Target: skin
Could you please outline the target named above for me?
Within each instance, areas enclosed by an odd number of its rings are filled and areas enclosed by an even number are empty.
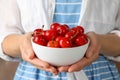
[[[120,72],[120,62],[115,61],[116,65],[118,68],[119,74]]]
[[[55,75],[56,75],[60,72],[71,72],[78,71],[84,68],[84,67],[89,65],[97,59],[98,59],[99,55],[99,53],[103,53],[105,55],[115,56],[119,56],[120,55],[119,51],[120,53],[120,37],[116,36],[118,35],[112,34],[102,34],[104,35],[97,34],[93,32],[89,32],[88,34],[87,32],[87,35],[90,40],[90,44],[86,52],[86,55],[82,58],[84,59],[82,59],[74,64],[73,64],[69,66],[65,66],[55,67],[49,64],[48,63],[41,60],[36,57],[32,48],[31,41],[32,33],[27,33],[22,35],[14,34],[8,35],[3,41],[2,46],[4,53],[10,56],[15,57],[21,56],[23,60],[24,60],[32,64],[38,68],[39,69],[45,70],[51,72]]]

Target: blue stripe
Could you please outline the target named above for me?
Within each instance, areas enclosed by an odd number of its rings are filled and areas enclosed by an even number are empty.
[[[78,2],[82,2],[82,0],[56,0],[57,4],[59,2],[64,2],[69,3],[67,2],[71,3]]]
[[[58,76],[54,76],[52,73],[37,69],[37,68],[28,63],[24,61],[21,61],[20,65],[19,63],[19,68],[18,68],[16,73],[17,73],[15,77],[15,80],[19,80],[17,79],[21,78],[21,80],[26,80],[29,75],[29,79],[28,80],[34,79],[37,80],[37,79],[42,80],[47,80],[45,79],[50,80],[62,80],[60,79],[65,80],[67,79],[66,74],[67,73],[59,73],[59,75]]]
[[[63,15],[55,15],[55,18],[53,19],[55,22],[64,23],[68,24],[73,23],[77,25],[76,23],[77,23],[79,19],[79,15],[74,16],[73,14],[73,16]],[[59,19],[56,18],[59,17]],[[57,20],[56,21],[56,19],[57,19]]]
[[[62,24],[66,24],[70,27],[74,27],[78,25],[78,22],[80,17],[81,3],[83,1],[79,0],[74,0],[76,1],[70,0],[57,0],[56,5],[55,11],[54,15],[53,22],[58,22]]]
[[[76,13],[80,13],[80,8],[81,8],[80,4],[72,5],[64,5],[58,4],[57,3],[55,12],[60,13],[74,13],[72,12]],[[76,6],[76,10],[75,8]],[[60,10],[59,11],[59,9],[60,9]]]
[[[90,80],[103,80],[101,79],[110,80],[120,80],[120,78],[117,70],[115,64],[111,61],[107,61],[105,57],[101,56],[100,56],[98,60],[92,63],[92,65],[85,67],[84,70],[89,79]]]

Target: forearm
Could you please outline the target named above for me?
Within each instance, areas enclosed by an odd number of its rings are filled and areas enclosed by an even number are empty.
[[[20,46],[18,46],[22,43],[20,43],[23,38],[23,35],[16,34],[12,34],[10,35],[9,35],[4,39],[2,44],[2,48],[5,54],[10,55],[8,56],[16,57],[20,56]]]
[[[119,56],[120,54],[120,37],[115,34],[113,34],[109,33],[111,34],[102,35],[98,35],[98,38],[101,44],[101,51],[100,52],[105,55],[112,56]]]

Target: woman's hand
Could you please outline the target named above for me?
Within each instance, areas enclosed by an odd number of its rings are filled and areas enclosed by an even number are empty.
[[[31,43],[31,41],[32,33],[28,33],[24,35],[23,34],[23,38],[21,42],[20,47],[21,55],[23,59],[24,60],[30,63],[35,66],[39,69],[51,72],[56,75],[57,73],[58,75],[58,73],[55,67],[52,66],[46,62],[43,61],[37,58],[34,53]]]
[[[97,37],[97,34],[93,33],[95,32],[90,32],[88,33],[87,34],[88,38],[90,39],[90,43],[85,55],[81,60],[69,66],[63,66],[65,67],[61,66],[63,67],[58,67],[58,70],[61,72],[70,72],[79,71],[85,67],[89,65],[93,62],[98,59],[99,55],[99,50],[100,52],[101,45]]]

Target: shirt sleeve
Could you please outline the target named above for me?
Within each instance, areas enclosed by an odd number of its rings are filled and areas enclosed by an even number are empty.
[[[113,33],[114,33],[120,37],[120,7],[119,5],[118,11],[118,15],[116,17],[116,26],[115,24],[116,28],[112,31],[110,32]],[[108,58],[115,61],[119,61],[120,63],[120,56],[115,57],[107,56]]]
[[[88,0],[86,6],[84,3],[83,5],[85,6],[81,14],[81,20],[79,21],[80,25],[83,25],[81,26],[85,27],[85,31],[86,33],[92,31],[99,34],[115,33],[116,35],[120,36],[120,0],[104,0],[106,1],[102,0],[93,0],[93,2],[90,0]],[[120,61],[119,56],[117,57],[112,57],[110,56],[109,55],[110,59],[114,60],[112,59]]]
[[[81,11],[81,19],[79,20],[79,24],[83,26],[85,29],[85,31],[86,33],[92,31],[99,34],[104,34],[108,33],[115,28],[115,23],[116,15],[118,12],[119,3],[120,1],[118,0],[110,0],[112,1],[108,0],[103,1],[105,0],[98,0],[100,1],[96,0],[92,0],[94,1],[88,0],[89,1],[84,0],[82,1],[84,2],[86,1],[86,4],[82,4],[84,9]]]
[[[19,8],[18,8],[16,0],[1,0],[0,3],[0,58],[1,58],[8,61],[17,61],[20,59],[18,58],[11,57],[7,55],[5,55],[2,49],[2,42],[7,35],[12,34],[22,34],[24,32],[22,27],[21,26],[20,21],[20,17]]]

